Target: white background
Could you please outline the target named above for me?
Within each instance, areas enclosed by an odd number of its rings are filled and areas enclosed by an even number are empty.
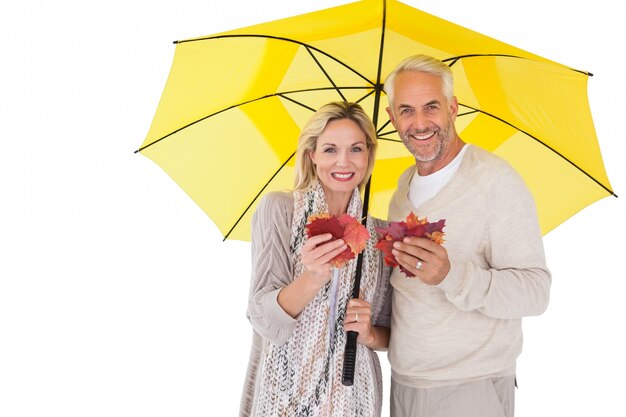
[[[249,246],[240,242],[223,242],[212,222],[154,163],[134,152],[147,133],[173,58],[173,40],[200,36],[339,4],[340,0],[262,1],[155,1],[27,0],[0,3],[0,416],[236,416],[249,348],[250,328],[245,318],[249,276]],[[545,237],[547,257],[554,276],[550,309],[542,316],[524,320],[525,348],[518,362],[517,416],[613,416],[623,410],[623,389],[626,370],[624,332],[626,175],[623,128],[625,14],[620,1],[601,0],[593,2],[529,0],[512,3],[493,0],[413,1],[407,3],[436,15],[572,67],[595,73],[588,84],[591,106],[609,177],[620,199],[606,198],[579,213]],[[389,375],[385,354],[380,359]]]

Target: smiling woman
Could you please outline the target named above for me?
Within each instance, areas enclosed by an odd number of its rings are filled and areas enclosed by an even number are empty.
[[[363,181],[367,172],[369,157],[368,147],[366,141],[366,136],[357,123],[349,119],[331,120],[317,140],[315,150],[308,153],[316,169],[316,174],[322,185],[326,196],[330,214],[337,216],[341,214],[342,209],[346,207],[352,193]]]
[[[358,220],[362,215],[362,204],[359,190],[371,174],[376,148],[376,136],[372,123],[358,104],[337,102],[323,106],[311,118],[300,135],[296,161],[296,190],[292,193],[270,193],[263,197],[252,220],[252,280],[247,314],[253,328],[253,344],[242,401],[241,415],[271,416],[277,415],[336,416],[380,416],[382,401],[381,369],[374,349],[386,349],[389,336],[389,299],[387,270],[381,267],[381,253],[375,250],[376,236],[375,228],[384,223],[368,217],[366,224],[369,233],[363,256],[362,299],[351,299],[357,260],[353,258],[343,266],[333,268],[333,260],[347,249],[343,239],[332,240],[332,234],[320,234],[306,238],[305,229],[311,216],[322,214],[336,216],[347,214]],[[346,331],[358,331],[354,379],[355,388],[342,384],[342,374]]]

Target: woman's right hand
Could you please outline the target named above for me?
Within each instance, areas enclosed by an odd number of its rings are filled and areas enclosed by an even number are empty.
[[[335,257],[345,250],[347,246],[341,238],[331,242],[327,242],[333,237],[331,233],[324,234],[310,237],[301,248],[301,261],[304,267],[305,273],[308,274],[313,284],[319,288],[323,287],[330,279],[332,266],[329,262]]]
[[[301,249],[301,262],[304,267],[303,273],[289,284],[281,289],[277,297],[278,304],[282,307],[284,311],[292,317],[296,319],[306,306],[316,295],[319,291],[331,278],[331,270],[332,266],[329,262],[336,256],[346,249],[347,245],[340,239],[335,241],[329,242],[332,237],[331,233],[311,237],[305,242]]]

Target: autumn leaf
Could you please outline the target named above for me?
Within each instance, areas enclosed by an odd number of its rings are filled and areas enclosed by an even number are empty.
[[[379,238],[375,246],[378,249],[382,251],[386,265],[394,267],[399,266],[401,271],[408,277],[414,277],[413,273],[405,269],[403,266],[399,265],[392,252],[394,242],[401,241],[407,236],[422,237],[430,239],[434,242],[440,244],[444,243],[444,234],[443,229],[445,226],[445,218],[433,223],[428,222],[427,218],[419,219],[414,213],[410,212],[407,216],[405,221],[391,222],[385,227],[375,228]]]
[[[355,221],[354,223],[347,224],[344,229],[344,234],[343,239],[350,248],[351,248],[352,252],[356,255],[365,249],[367,241],[370,237],[369,233],[365,227],[361,224]]]
[[[430,239],[434,242],[440,244],[442,244],[444,241],[444,233],[440,231],[435,231],[430,235]]]
[[[375,247],[383,252],[384,258],[386,265],[391,266],[398,266],[398,264],[393,254],[392,255],[393,243],[397,241],[389,236],[379,240],[375,246]]]
[[[339,221],[339,224],[345,227],[346,225],[355,223],[360,224],[355,218],[348,214],[344,214],[340,216],[336,219]],[[330,217],[330,215],[326,214],[326,215]]]
[[[305,226],[308,238],[322,234],[329,233],[333,236],[327,243],[339,239],[343,239],[348,246],[345,250],[330,261],[331,265],[339,268],[343,266],[361,252],[365,247],[370,235],[366,228],[353,217],[347,214],[338,217],[332,216],[326,213],[310,216],[308,220],[308,224]]]
[[[396,240],[402,239],[407,233],[407,227],[405,222],[390,222],[387,227],[382,227],[376,228],[377,234],[392,238]]]
[[[331,233],[332,237],[331,241],[342,238],[344,231],[344,227],[339,222],[337,218],[333,216],[323,217],[319,215],[315,215],[310,217],[307,225],[305,226],[308,238],[322,234]]]
[[[432,234],[436,232],[438,232],[442,233],[442,230],[445,226],[445,219],[442,219],[437,222],[431,223],[426,223],[425,226],[425,230],[426,234]]]
[[[409,230],[410,229],[411,229],[424,224],[428,223],[427,219],[425,218],[421,220],[412,212],[410,212],[407,216],[405,221],[403,222]]]
[[[349,247],[342,252],[334,258],[328,262],[332,265],[337,268],[340,268],[347,264],[349,261],[355,258],[354,254]]]

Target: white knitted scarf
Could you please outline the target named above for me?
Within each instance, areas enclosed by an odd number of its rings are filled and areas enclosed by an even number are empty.
[[[346,417],[357,416],[372,417],[376,411],[375,399],[377,395],[372,361],[365,346],[357,345],[354,386],[344,386],[341,382],[346,335],[343,326],[347,302],[351,296],[356,266],[356,258],[339,269],[334,310],[332,313],[331,290],[332,280],[324,286],[299,315],[296,327],[290,338],[281,347],[270,343],[265,352],[256,409],[256,416],[279,416],[283,417],[326,416]],[[305,226],[310,215],[329,212],[322,186],[317,182],[308,192],[295,192],[291,240],[292,260],[295,278],[303,272],[300,256],[301,248],[306,239]],[[376,234],[368,218],[368,228],[371,237],[365,249],[361,285],[364,299],[371,303],[378,275],[378,261],[374,247]],[[361,216],[362,205],[359,192],[355,189],[346,212],[357,219]]]

